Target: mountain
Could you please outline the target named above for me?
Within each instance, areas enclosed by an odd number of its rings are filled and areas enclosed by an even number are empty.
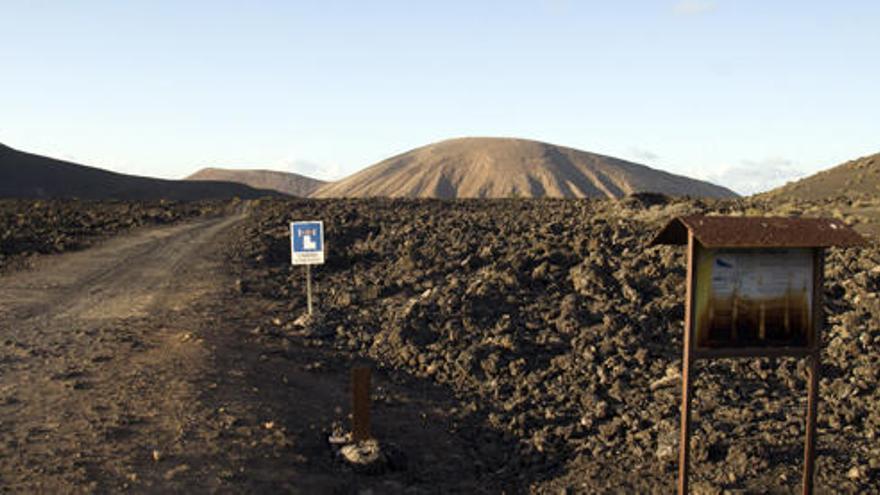
[[[575,198],[589,197],[620,198],[632,193],[649,192],[680,196],[727,198],[738,196],[733,191],[710,183],[672,174],[627,161],[536,141],[508,138],[459,138],[427,145],[387,159],[337,182],[330,183],[316,190],[311,197],[378,197],[485,198],[515,197],[552,197]]]
[[[865,195],[880,196],[880,153],[855,159],[759,195],[760,197],[777,198],[785,198],[811,200],[828,199],[842,197],[852,198]]]
[[[241,184],[226,182],[196,182],[169,180],[127,175],[20,151],[0,144],[0,197],[11,198],[64,198],[142,200],[165,199],[178,200],[222,199],[236,197],[244,199],[279,194],[275,192],[256,189]]]
[[[306,197],[327,182],[297,174],[266,170],[243,170],[216,168],[205,168],[188,177],[184,180],[193,181],[222,181],[239,183],[260,189],[272,190],[293,196]]]

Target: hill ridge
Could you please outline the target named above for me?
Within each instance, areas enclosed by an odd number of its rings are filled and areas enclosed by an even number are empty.
[[[226,199],[236,197],[247,199],[279,194],[272,191],[261,190],[232,182],[197,183],[131,175],[22,151],[0,144],[0,197],[44,199],[55,198],[142,200],[164,199],[175,200]]]
[[[217,167],[205,167],[188,176],[183,180],[192,181],[221,181],[241,183],[254,188],[272,190],[293,196],[306,197],[318,188],[328,183],[327,182],[300,174],[267,169],[241,169]]]
[[[312,193],[312,197],[434,197],[440,198],[555,197],[571,198],[588,197],[618,198],[637,192],[654,192],[678,196],[713,197],[738,197],[736,193],[721,186],[655,169],[642,164],[568,147],[523,138],[459,137],[428,144],[390,157],[338,181],[324,185]]]
[[[839,198],[854,198],[859,196],[880,194],[880,152],[863,156],[820,171],[814,174],[762,193],[757,194],[756,197],[773,198],[786,198],[810,200],[815,200]]]

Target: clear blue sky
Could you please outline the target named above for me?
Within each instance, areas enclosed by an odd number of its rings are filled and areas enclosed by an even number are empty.
[[[338,178],[389,156],[440,139],[463,136],[512,136],[536,139],[633,160],[676,173],[711,179],[743,192],[765,188],[880,149],[880,2],[718,0],[622,1],[529,0],[513,1],[180,2],[0,0],[0,142],[18,148],[124,172],[178,178],[204,166],[260,167],[302,172],[325,178]]]

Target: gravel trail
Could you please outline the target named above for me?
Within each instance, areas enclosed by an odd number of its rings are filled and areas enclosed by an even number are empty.
[[[204,369],[206,352],[187,326],[193,303],[216,290],[215,268],[202,253],[221,232],[243,219],[240,214],[144,231],[110,241],[94,249],[41,260],[36,270],[15,273],[0,278],[0,444],[0,485],[9,490],[63,492],[92,491],[108,473],[137,480],[132,464],[139,458],[148,458],[185,429],[191,409],[192,384],[185,378]]]

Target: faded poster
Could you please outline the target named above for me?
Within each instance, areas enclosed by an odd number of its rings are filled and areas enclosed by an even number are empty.
[[[697,257],[696,306],[696,347],[708,349],[754,347],[807,347],[811,327],[813,278],[813,251],[809,249],[699,249]]]

